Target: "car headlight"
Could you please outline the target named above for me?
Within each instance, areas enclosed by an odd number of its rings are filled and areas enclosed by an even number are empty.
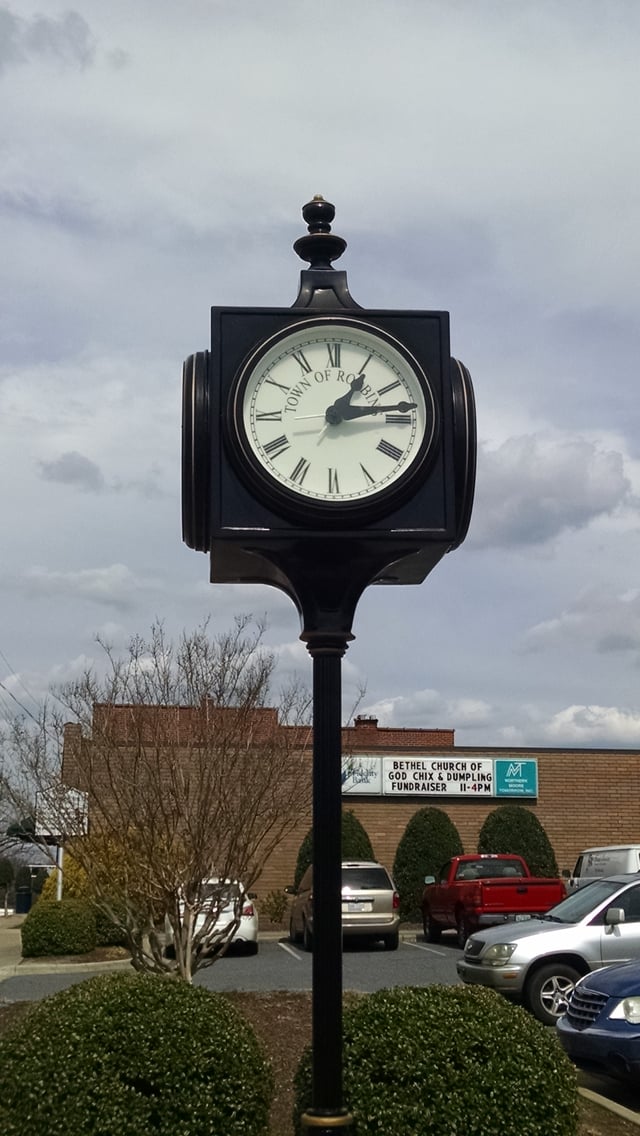
[[[503,965],[509,961],[516,948],[517,943],[497,943],[488,948],[483,957],[483,961],[495,966],[499,966]]]
[[[609,1015],[610,1019],[617,1020],[624,1020],[635,1025],[640,1024],[640,996],[631,996],[623,999],[619,1001]]]

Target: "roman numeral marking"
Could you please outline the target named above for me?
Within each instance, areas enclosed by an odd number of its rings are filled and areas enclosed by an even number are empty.
[[[339,368],[341,364],[340,362],[341,356],[341,343],[338,342],[334,343],[327,343],[328,357],[328,366],[334,368]]]
[[[370,474],[364,466],[360,462],[360,467],[364,475],[366,483],[370,485],[375,484],[374,478]]]
[[[376,449],[387,456],[396,461],[401,459],[403,451],[394,445],[383,439],[377,445]]]
[[[312,369],[305,356],[301,350],[297,352],[292,352],[292,357],[297,361],[300,366],[303,373],[309,373]]]
[[[271,458],[277,457],[290,447],[290,443],[286,435],[282,435],[274,439],[264,445],[264,452]]]
[[[340,490],[339,488],[338,473],[336,469],[329,467],[328,470],[328,492],[330,493],[339,494]]]
[[[282,421],[282,410],[276,410],[278,411],[262,412],[256,413],[256,421]]]
[[[387,413],[385,416],[385,423],[393,425],[410,425],[412,420],[410,414],[392,413]]]
[[[290,387],[278,382],[271,378],[267,378],[265,381],[266,384],[272,385],[287,393],[290,391]]]
[[[399,380],[393,382],[378,390],[377,395],[382,396],[395,389],[402,385]]]
[[[291,473],[290,478],[292,481],[302,485],[310,466],[310,462],[304,458],[301,458]]]

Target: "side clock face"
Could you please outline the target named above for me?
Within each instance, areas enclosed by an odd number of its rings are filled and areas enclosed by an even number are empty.
[[[325,318],[303,321],[285,329],[255,350],[236,378],[231,395],[230,424],[242,470],[252,487],[264,487],[271,498],[298,511],[337,516],[380,506],[380,512],[398,502],[434,454],[438,438],[437,409],[429,379],[414,357],[396,339],[369,324],[355,320]]]

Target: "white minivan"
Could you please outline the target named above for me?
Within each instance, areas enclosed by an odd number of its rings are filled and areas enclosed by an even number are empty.
[[[579,855],[572,873],[568,877],[567,885],[569,890],[575,890],[582,887],[596,879],[614,875],[640,872],[640,844],[595,847],[583,850]]]

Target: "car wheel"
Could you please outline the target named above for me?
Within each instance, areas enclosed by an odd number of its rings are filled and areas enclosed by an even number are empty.
[[[432,918],[429,912],[425,911],[423,914],[423,927],[425,940],[432,943],[437,943],[440,941],[442,933],[442,928]]]
[[[294,926],[293,919],[290,919],[289,932],[289,938],[291,943],[295,944],[299,944],[302,940],[302,936],[300,932],[296,930]]]
[[[467,939],[469,937],[470,931],[469,925],[463,915],[459,914],[457,918],[456,927],[456,935],[457,945],[463,950]]]
[[[245,943],[245,953],[250,956],[255,956],[258,952],[259,946],[257,941],[251,941]]]
[[[568,999],[575,985],[581,976],[577,970],[561,962],[540,967],[527,982],[525,989],[525,1003],[536,1018],[546,1025],[555,1025],[561,1015],[566,1011]]]
[[[394,951],[398,949],[399,943],[399,932],[396,932],[383,937],[384,948],[388,951]]]
[[[303,934],[302,939],[303,943],[303,947],[305,951],[310,952],[313,950],[313,937],[311,932],[305,920],[303,927]]]

